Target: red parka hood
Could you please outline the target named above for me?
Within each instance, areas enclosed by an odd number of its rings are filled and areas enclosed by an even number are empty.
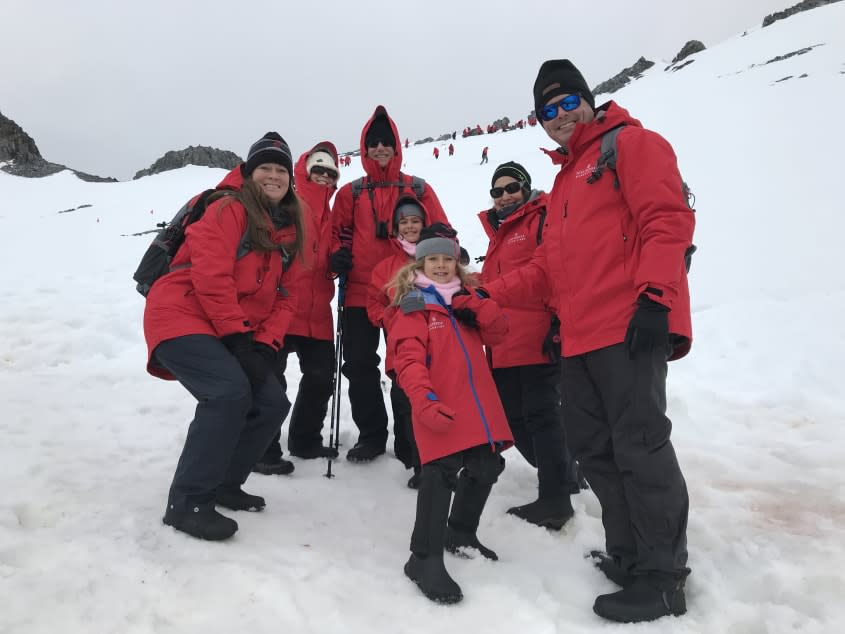
[[[559,149],[552,150],[541,148],[552,160],[554,164],[559,165],[566,162],[568,155],[577,155],[587,146],[613,128],[623,124],[629,126],[641,128],[643,127],[640,121],[632,116],[626,109],[620,106],[612,100],[598,107],[595,113],[595,119],[601,125],[586,125],[577,123],[569,141],[566,154]]]
[[[317,150],[322,150],[328,152],[333,158],[335,165],[339,165],[339,158],[338,153],[334,144],[328,141],[321,141],[299,157],[294,167],[294,177],[297,184],[295,189],[299,192],[309,189],[321,190],[325,188],[309,180],[306,170],[306,163],[309,156]],[[327,189],[332,193],[338,189],[336,185]],[[338,168],[338,174],[340,173]]]
[[[218,183],[217,188],[220,189],[226,189],[238,191],[242,188],[244,182],[244,178],[241,170],[244,164],[240,164],[234,168]]]
[[[396,125],[387,113],[385,106],[379,105],[365,125],[361,133],[360,142],[361,161],[365,172],[370,178],[376,181],[398,181],[402,163],[402,146]],[[384,115],[390,126],[396,147],[394,156],[385,169],[381,168],[377,162],[367,157],[366,136],[375,119]]]

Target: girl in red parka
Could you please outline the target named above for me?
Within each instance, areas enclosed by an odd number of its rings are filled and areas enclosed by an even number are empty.
[[[392,241],[395,247],[394,255],[382,261],[374,267],[368,291],[367,312],[372,324],[388,332],[389,320],[385,320],[385,313],[392,314],[387,309],[392,301],[395,290],[390,284],[400,270],[410,262],[415,261],[416,245],[420,238],[421,232],[427,223],[427,214],[423,206],[415,197],[403,196],[398,200],[393,217],[393,230],[396,237]],[[413,468],[414,473],[407,483],[410,488],[416,489],[419,485],[420,462],[413,436],[411,421],[411,408],[407,397],[397,383],[391,350],[386,349],[385,371],[392,381],[390,394],[394,424],[394,451],[397,458],[404,464],[406,469]],[[447,225],[437,224],[436,226],[448,229]]]
[[[574,514],[569,495],[579,491],[574,465],[569,453],[561,415],[561,377],[559,323],[541,295],[514,306],[503,308],[510,325],[508,339],[487,349],[494,379],[519,451],[528,462],[537,469],[539,485],[537,501],[511,508],[507,512],[538,526],[559,530]],[[529,262],[541,241],[546,220],[547,195],[531,189],[531,176],[523,166],[513,161],[497,166],[492,177],[490,195],[493,200],[493,208],[479,213],[479,219],[490,240],[481,273],[481,283],[486,285]]]
[[[296,292],[299,306],[291,322],[279,355],[277,374],[285,389],[284,374],[289,353],[296,352],[302,375],[292,411],[288,432],[288,449],[291,455],[306,459],[337,456],[336,449],[323,445],[321,432],[331,394],[335,359],[334,352],[334,328],[331,304],[335,290],[334,282],[328,270],[328,262],[331,240],[331,222],[329,201],[336,190],[339,176],[337,150],[331,142],[323,141],[301,155],[294,168],[297,195],[303,200],[303,220],[306,238],[305,253],[307,269],[297,285]],[[293,472],[293,463],[282,458],[279,432],[274,438],[253,470],[264,474],[287,474]]]
[[[199,401],[170,489],[164,523],[198,538],[213,540],[227,539],[237,531],[237,523],[215,511],[215,504],[234,510],[261,510],[265,504],[262,497],[246,494],[241,488],[251,469],[277,431],[290,405],[271,367],[283,341],[297,302],[291,282],[299,275],[294,255],[301,250],[303,233],[299,202],[291,186],[292,161],[289,146],[273,131],[251,145],[246,162],[227,176],[219,193],[214,194],[202,218],[187,227],[185,241],[173,259],[170,272],[155,281],[147,298],[143,324],[149,352],[148,370],[158,377],[178,380]],[[239,258],[239,246],[246,238],[251,249]]]
[[[505,467],[501,451],[512,444],[512,437],[487,364],[483,346],[500,342],[508,331],[507,321],[497,305],[466,286],[472,282],[458,263],[459,251],[454,230],[425,228],[416,248],[416,260],[397,273],[387,342],[393,352],[398,382],[411,401],[413,426],[422,465],[415,523],[411,541],[412,554],[403,570],[433,602],[453,603],[462,600],[462,591],[446,571],[443,560],[444,547],[451,552],[472,547],[489,559],[497,559],[496,553],[482,545],[476,536],[479,520],[492,487]],[[456,494],[450,515],[452,489]]]

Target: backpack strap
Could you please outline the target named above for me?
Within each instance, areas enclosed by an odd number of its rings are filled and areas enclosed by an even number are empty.
[[[618,155],[617,150],[617,137],[619,133],[625,126],[625,124],[621,124],[604,133],[601,139],[600,152],[595,168],[591,174],[587,179],[587,184],[593,184],[601,178],[605,168],[610,168],[614,173],[614,188],[619,190],[619,180],[616,172]]]

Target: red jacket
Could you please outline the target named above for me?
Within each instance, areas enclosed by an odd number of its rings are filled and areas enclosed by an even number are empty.
[[[333,277],[328,270],[328,261],[331,245],[331,223],[329,202],[337,187],[325,187],[309,180],[305,168],[307,157],[318,147],[326,149],[333,157],[337,165],[338,157],[334,144],[323,140],[307,152],[301,155],[294,168],[297,195],[303,200],[303,223],[305,231],[305,248],[306,268],[297,285],[296,293],[299,299],[299,306],[292,320],[287,334],[329,341],[333,340],[334,330],[332,310],[330,305],[335,293]]]
[[[235,333],[254,331],[256,341],[280,349],[296,305],[295,287],[289,284],[298,276],[299,263],[296,258],[285,273],[279,251],[264,253],[252,251],[237,260],[235,255],[247,226],[246,212],[239,202],[227,197],[210,204],[202,218],[187,228],[185,241],[174,258],[172,266],[176,269],[156,281],[147,297],[144,315],[144,328],[148,351],[148,371],[155,376],[171,380],[175,377],[151,360],[155,348],[163,341],[186,335],[202,334],[220,337]],[[238,166],[217,187],[239,189],[243,181]],[[291,234],[287,228],[274,233],[273,241],[279,243]]]
[[[481,281],[485,286],[506,274],[518,269],[530,262],[537,248],[541,225],[547,223],[546,216],[547,195],[541,192],[510,215],[494,230],[486,210],[477,214],[490,240],[481,271]],[[549,358],[541,349],[550,326],[552,315],[547,305],[547,297],[536,296],[511,307],[502,308],[509,322],[508,337],[500,343],[489,348],[493,368],[500,368],[549,363]]]
[[[424,289],[425,309],[406,313],[400,307],[392,319],[388,336],[388,347],[393,349],[399,386],[407,393],[411,405],[414,434],[422,464],[472,447],[500,441],[508,448],[513,440],[500,399],[487,364],[483,347],[500,341],[507,333],[507,320],[494,302],[473,297],[471,306],[476,313],[481,330],[468,328],[454,320],[450,309],[440,303],[435,293]],[[432,402],[430,395],[435,395],[438,402],[454,411],[454,420],[446,430],[431,428],[420,413]]]
[[[361,158],[367,180],[374,182],[405,182],[405,187],[380,187],[372,189],[373,203],[367,190],[363,189],[357,201],[353,201],[352,184],[348,183],[339,189],[334,204],[332,214],[332,253],[341,247],[339,233],[342,228],[353,227],[352,253],[353,257],[353,267],[348,276],[345,305],[349,307],[365,307],[367,302],[367,290],[374,265],[392,254],[390,240],[376,237],[376,221],[386,223],[389,235],[393,235],[393,213],[400,194],[414,195],[411,185],[411,177],[401,173],[402,151],[395,123],[388,118],[397,145],[394,157],[385,169],[381,169],[377,162],[368,158],[365,140],[367,132],[375,116],[388,114],[383,106],[378,106],[362,131],[360,140]],[[421,202],[428,212],[431,223],[438,222],[448,224],[448,219],[433,189],[426,183]]]
[[[490,285],[491,295],[515,303],[550,291],[550,305],[562,321],[563,356],[570,357],[623,342],[638,296],[650,286],[659,292],[648,296],[670,308],[669,330],[680,337],[671,359],[682,358],[690,349],[692,336],[689,292],[683,253],[691,244],[695,222],[694,213],[687,207],[674,152],[668,142],[656,133],[645,129],[621,107],[610,101],[598,112],[595,121],[576,125],[569,142],[569,152],[546,151],[560,168],[549,201],[549,226],[531,264]],[[599,158],[602,134],[623,122],[626,126],[617,137],[619,189],[614,187],[614,173],[608,169],[593,185],[587,182]]]

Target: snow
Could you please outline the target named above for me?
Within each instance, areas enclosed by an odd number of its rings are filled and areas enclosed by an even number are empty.
[[[3,491],[0,507],[0,633],[385,632],[456,631],[563,633],[606,631],[621,627],[637,632],[834,633],[845,628],[845,501],[843,376],[845,284],[838,259],[845,222],[839,188],[845,123],[833,109],[845,99],[845,4],[833,4],[745,34],[692,57],[697,61],[674,73],[659,64],[613,97],[674,144],[684,176],[697,194],[697,252],[691,275],[695,340],[691,356],[670,366],[669,403],[675,446],[690,489],[688,615],[632,627],[604,623],[590,610],[595,595],[616,590],[583,556],[603,543],[599,504],[589,491],[574,498],[576,517],[561,533],[548,533],[505,515],[507,507],[534,499],[536,477],[514,450],[486,508],[478,535],[500,555],[500,561],[447,559],[447,566],[466,593],[462,605],[446,608],[432,604],[403,576],[416,495],[404,486],[408,474],[390,457],[365,466],[334,462],[335,479],[326,479],[324,461],[297,461],[293,477],[252,476],[245,488],[268,499],[264,514],[233,513],[241,529],[229,543],[206,543],[161,526],[166,493],[195,403],[179,385],[147,376],[141,322],[143,303],[130,277],[150,236],[130,236],[170,217],[188,197],[217,182],[224,171],[193,167],[122,183],[85,183],[66,171],[40,180],[0,175],[2,266],[0,270],[0,467]],[[455,156],[433,160],[431,143],[405,150],[406,169],[431,183],[473,257],[484,252],[485,240],[475,215],[490,204],[486,194],[494,165],[512,159],[526,165],[538,187],[549,188],[555,170],[537,147],[551,144],[540,128],[455,140]],[[344,400],[341,441],[348,449],[356,437]],[[817,44],[809,53],[766,65],[772,57]],[[287,370],[293,399],[298,376],[294,360]],[[490,164],[479,167],[481,147],[490,146]],[[344,170],[344,181],[361,175],[358,164]],[[401,128],[414,114],[393,112]]]

